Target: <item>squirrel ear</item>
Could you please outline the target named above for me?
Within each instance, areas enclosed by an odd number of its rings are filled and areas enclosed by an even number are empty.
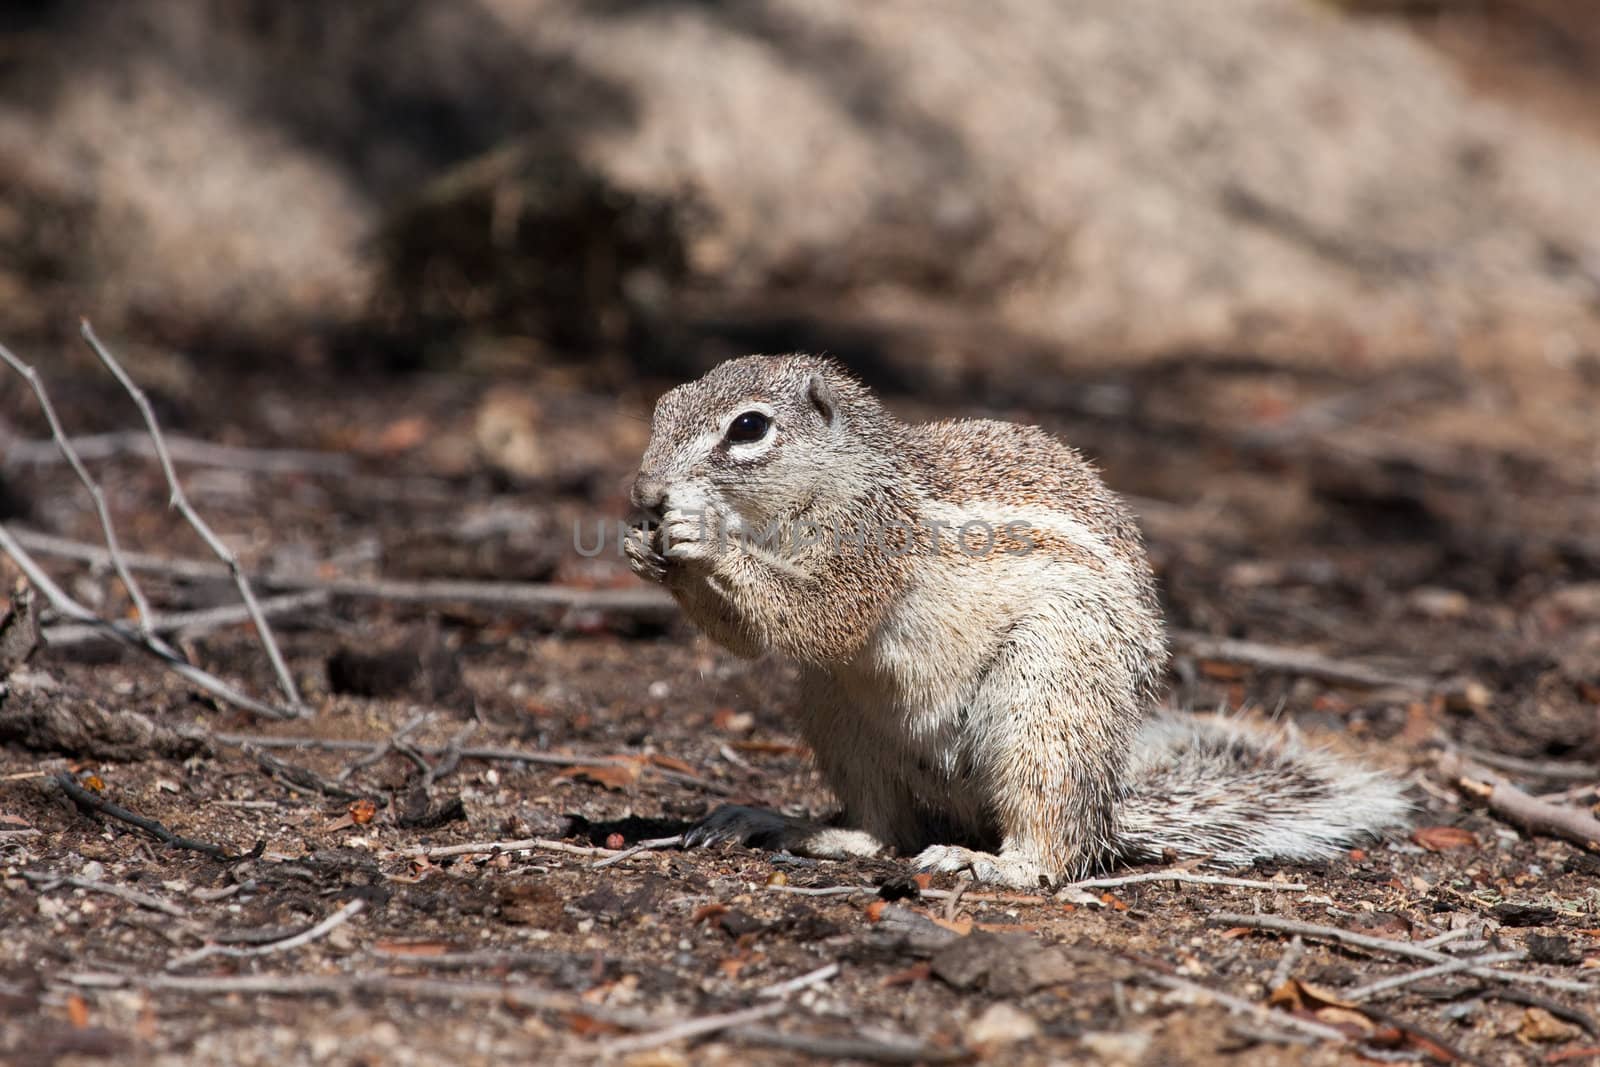
[[[837,413],[837,401],[832,388],[821,373],[811,375],[807,384],[806,395],[827,423],[834,423]]]

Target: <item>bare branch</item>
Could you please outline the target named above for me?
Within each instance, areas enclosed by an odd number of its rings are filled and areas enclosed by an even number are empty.
[[[1329,658],[1310,651],[1281,647],[1243,640],[1217,638],[1192,631],[1177,630],[1169,634],[1174,650],[1196,658],[1234,663],[1258,669],[1308,677],[1336,684],[1368,688],[1395,688],[1416,691],[1429,691],[1435,685],[1431,679],[1393,674],[1357,663]]]
[[[1495,963],[1519,961],[1526,958],[1527,952],[1517,950],[1462,958],[1375,981],[1344,993],[1343,998],[1353,1002],[1364,1001],[1378,994],[1395,990],[1421,981],[1469,970],[1475,967]]]
[[[597,869],[611,866],[643,853],[663,849],[680,847],[685,839],[683,834],[647,840],[616,854],[590,864],[591,868]]]
[[[445,846],[421,847],[393,851],[388,855],[434,859],[467,855],[525,851],[551,851],[583,856],[617,856],[622,851],[597,847],[572,845],[565,842],[542,839],[519,839],[517,840],[475,842]]]
[[[81,335],[133,400],[141,412],[170,490],[170,502],[227,568],[246,607],[290,708],[297,713],[304,713],[305,706],[271,631],[235,554],[226,546],[189,502],[178,478],[153,410],[146,396],[95,334],[88,320],[81,321]],[[140,617],[148,619],[147,607]],[[108,549],[115,544],[108,538]]]
[[[1551,803],[1532,796],[1503,778],[1452,753],[1443,753],[1438,759],[1439,771],[1461,791],[1484,801],[1493,812],[1532,833],[1546,833],[1566,839],[1592,852],[1600,850],[1600,822],[1581,807]]]
[[[166,613],[155,616],[151,621],[151,629],[162,634],[181,632],[194,635],[250,621],[250,611],[246,605],[226,605],[201,611]],[[44,636],[48,647],[58,648],[76,646],[100,640],[113,640],[102,627],[84,624],[55,625],[44,628]],[[330,598],[326,592],[313,591],[287,594],[259,602],[258,610],[269,617],[295,614],[306,609],[325,605]]]
[[[1134,884],[1163,881],[1296,892],[1308,890],[1308,886],[1301,883],[1286,883],[1199,874],[1184,870],[1172,870],[1144,872],[1117,877],[1090,879],[1072,883],[1063,888],[1072,889],[1093,889],[1112,888]]]
[[[560,608],[614,613],[651,621],[670,620],[680,612],[670,595],[655,588],[590,589],[544,583],[340,578],[329,579],[257,574],[253,581],[266,588],[282,590],[320,590],[336,596],[416,603],[470,603],[492,608],[527,611]],[[112,560],[104,548],[31,530],[17,529],[15,538],[33,552],[103,566]],[[229,574],[225,567],[192,560],[170,559],[144,553],[122,553],[131,569],[194,580],[225,578]]]
[[[177,435],[165,435],[165,443],[173,459],[187,464],[265,474],[283,474],[300,473],[337,476],[350,474],[355,465],[351,457],[343,453],[288,449],[243,448]],[[73,444],[81,459],[99,460],[131,455],[143,458],[156,458],[156,450],[146,434],[136,431],[117,431],[102,434],[79,436]],[[50,442],[9,438],[4,440],[6,464],[38,466],[55,460],[56,447]]]
[[[1234,1013],[1248,1016],[1273,1026],[1280,1026],[1306,1034],[1320,1040],[1343,1044],[1350,1039],[1339,1029],[1282,1012],[1174,975],[1150,973],[1144,976],[1147,980],[1171,990],[1184,993],[1190,996],[1206,998]]]
[[[288,951],[305,945],[324,937],[362,911],[366,903],[358,897],[314,926],[293,936],[261,945],[238,947],[212,944],[195,951],[173,959],[166,965],[168,970],[176,970],[214,956],[225,956],[233,958],[244,958]]]
[[[1452,962],[1452,957],[1415,943],[1367,935],[1335,927],[1306,923],[1274,915],[1251,915],[1232,913],[1219,913],[1210,917],[1209,922],[1215,925],[1237,926],[1292,934],[1382,953],[1424,960],[1431,963]],[[1524,972],[1496,970],[1486,966],[1476,964],[1467,971],[1473,976],[1502,982],[1541,985],[1566,991],[1593,994],[1600,991],[1600,984],[1556,978]]]
[[[35,589],[43,593],[57,612],[97,629],[123,644],[159,659],[178,675],[224,702],[266,717],[281,719],[294,717],[291,712],[261,702],[241,692],[214,675],[189,663],[158,636],[140,634],[121,624],[104,619],[66,594],[38,565],[4,525],[0,522],[0,547],[21,569]]]
[[[789,1005],[780,1001],[731,1012],[682,1020],[654,1031],[604,1043],[599,1051],[602,1056],[635,1052],[682,1040],[703,1036],[744,1024],[756,1022],[774,1015],[794,1010]]]
[[[840,973],[841,968],[839,963],[833,962],[794,978],[771,985],[757,991],[755,995],[759,998],[777,998],[830,981]]]
[[[188,915],[184,909],[161,898],[113,884],[75,876],[39,871],[23,871],[23,877],[29,881],[39,885],[42,891],[64,885],[90,892],[97,892],[113,896],[138,906],[176,918],[184,918]]]
[[[67,436],[41,379],[36,370],[13,353],[4,344],[0,344],[0,360],[6,363],[29,384],[49,425],[53,440],[92,499],[103,533],[109,558],[136,608],[140,631],[148,640],[156,637],[149,628],[150,608],[141,588],[133,576],[122,556],[116,533],[102,489],[86,469]]]

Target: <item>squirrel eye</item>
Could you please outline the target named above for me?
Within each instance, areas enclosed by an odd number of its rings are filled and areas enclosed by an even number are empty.
[[[731,443],[749,443],[761,440],[768,432],[771,422],[768,416],[758,411],[747,411],[737,416],[730,425],[726,433],[726,440]]]

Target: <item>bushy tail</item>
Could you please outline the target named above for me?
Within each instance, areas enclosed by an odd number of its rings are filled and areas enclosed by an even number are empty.
[[[1284,730],[1267,730],[1219,717],[1161,715],[1144,724],[1134,746],[1120,816],[1121,858],[1127,861],[1160,861],[1170,851],[1182,855],[1211,855],[1217,863],[1246,864],[1258,858],[1317,861],[1407,822],[1410,808],[1397,779],[1305,745]]]

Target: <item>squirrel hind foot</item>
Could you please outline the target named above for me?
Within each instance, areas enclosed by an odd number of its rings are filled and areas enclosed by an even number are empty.
[[[934,845],[925,849],[911,861],[915,870],[941,873],[969,873],[976,882],[1023,890],[1034,890],[1053,884],[1055,879],[1041,864],[1026,855],[1009,853],[988,853],[954,845]]]
[[[1137,739],[1119,815],[1119,851],[1124,860],[1158,860],[1167,854],[1207,855],[1218,864],[1243,865],[1262,858],[1295,861],[1328,859],[1351,846],[1408,824],[1412,807],[1398,779],[1308,746],[1281,730],[1267,730],[1220,717],[1163,715],[1146,722]]]

